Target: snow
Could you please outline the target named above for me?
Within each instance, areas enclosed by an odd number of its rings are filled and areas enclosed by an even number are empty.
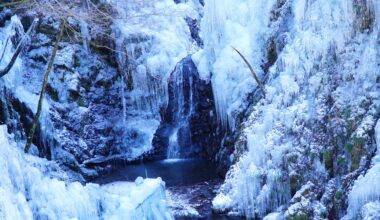
[[[101,186],[91,183],[84,185],[78,182],[70,182],[71,176],[63,170],[54,162],[23,153],[23,142],[13,142],[13,136],[8,135],[6,126],[1,124],[0,129],[0,183],[0,219],[112,219],[173,219],[166,207],[165,196],[165,183],[160,179],[144,179],[140,178],[135,182],[120,182]],[[29,84],[25,86],[20,78],[23,74],[22,70],[23,62],[19,57],[9,73],[1,79],[3,84],[23,103],[35,113],[37,109],[39,94],[40,84]],[[21,22],[17,16],[13,16],[9,24],[0,30],[0,51],[4,50],[6,39],[17,34],[23,34]],[[44,100],[42,115],[40,119],[41,127],[44,133],[41,141],[49,141],[47,137],[54,135],[48,115],[50,106],[48,102]],[[56,64],[71,67],[73,63],[73,53],[72,48],[68,47],[57,55]],[[4,68],[11,58],[14,48],[11,42],[5,49],[4,58],[0,64],[0,68]],[[78,83],[74,74],[70,79],[69,88],[75,90]],[[58,151],[57,156],[63,156],[63,151]],[[35,51],[36,54],[42,51]],[[80,110],[86,111],[86,108]],[[53,151],[53,160],[55,154]]]
[[[306,135],[310,132],[308,123],[313,123],[328,115],[335,108],[341,111],[348,106],[353,106],[351,115],[363,115],[367,110],[360,108],[361,99],[368,100],[370,96],[376,99],[374,106],[379,104],[377,96],[369,92],[378,91],[375,78],[379,76],[378,65],[378,26],[374,26],[374,32],[362,34],[355,29],[355,12],[351,5],[344,0],[328,1],[319,0],[315,1],[296,0],[286,2],[282,10],[289,8],[290,13],[280,13],[279,21],[274,19],[271,24],[269,17],[277,1],[224,0],[220,1],[206,0],[205,17],[202,23],[202,32],[205,42],[205,50],[193,56],[204,76],[211,72],[211,79],[216,100],[219,120],[223,126],[233,126],[236,114],[247,106],[245,102],[247,94],[253,91],[257,86],[247,68],[230,47],[233,46],[240,50],[252,64],[260,79],[264,79],[261,61],[266,59],[264,50],[270,36],[285,35],[284,47],[279,53],[276,62],[269,69],[267,75],[268,80],[265,84],[266,97],[253,106],[247,121],[242,126],[241,138],[247,145],[247,151],[241,154],[237,148],[238,162],[232,166],[226,177],[225,182],[213,202],[214,209],[222,211],[236,212],[249,217],[264,217],[268,211],[274,211],[290,200],[290,185],[286,180],[293,168],[288,166],[285,155],[297,154],[309,147],[316,152],[321,152],[321,147]],[[364,186],[352,191],[352,209],[357,210],[366,202],[378,199],[379,190],[375,183],[379,181],[377,164],[357,183]],[[376,107],[372,106],[354,132],[360,138],[369,132],[375,123]],[[313,161],[313,174],[316,178],[325,176],[326,172],[319,163]],[[334,106],[329,109],[324,104],[324,97],[333,96]]]
[[[176,194],[170,191],[170,190],[166,190],[168,200],[167,202],[168,206],[173,213],[174,216],[178,216],[183,217],[185,216],[189,218],[199,218],[201,217],[199,213],[194,206],[198,205],[196,202],[195,204],[188,200],[190,199],[185,197],[187,196],[183,194]]]
[[[275,212],[271,213],[264,217],[263,220],[281,220],[282,218],[281,213],[279,212]]]
[[[238,49],[251,63],[255,71],[261,80],[263,75],[260,65],[264,47],[265,38],[269,30],[268,25],[269,23],[270,11],[276,1],[272,0],[267,1],[231,0],[205,0],[204,17],[201,24],[201,36],[204,40],[205,48],[201,51],[193,56],[194,60],[198,67],[201,77],[206,78],[211,77],[218,118],[221,125],[233,129],[235,126],[235,118],[242,108],[246,106],[245,100],[247,96],[257,85],[246,65],[239,56],[232,48],[232,46]]]
[[[11,59],[13,54],[14,50],[11,39],[17,36],[25,34],[24,33],[23,27],[20,20],[17,16],[12,16],[12,17],[10,22],[11,23],[1,30],[0,39],[1,44],[0,46],[1,56],[4,50],[4,55],[0,63],[0,69],[1,69],[5,68]],[[21,69],[22,65],[21,59],[17,59],[15,63],[9,73],[4,77],[3,77],[5,82],[10,83],[11,83],[14,76],[13,72],[14,73],[17,72]],[[8,39],[9,39],[8,44],[6,44],[7,40]]]
[[[8,74],[1,78],[2,82],[5,86],[5,88],[9,89],[20,102],[23,103],[35,114],[37,111],[39,97],[39,93],[41,88],[40,84],[32,85],[33,89],[32,91],[28,90],[20,79],[22,77],[23,71],[22,65],[24,65],[22,59],[18,57],[14,65]],[[0,69],[4,68],[11,59],[13,55],[16,45],[13,45],[10,40],[5,50],[4,48],[7,37],[11,39],[17,36],[24,36],[24,30],[19,17],[15,15],[16,16],[12,16],[10,23],[0,30],[0,51],[4,51],[4,58],[0,64]],[[46,131],[41,134],[41,139],[45,144],[50,141],[54,134],[51,131],[51,122],[48,116],[50,106],[45,97],[43,101],[41,116],[40,121],[41,129]],[[54,152],[54,148],[50,150]],[[54,158],[54,153],[52,155]]]
[[[348,213],[346,217],[348,219],[354,218],[358,215],[364,212],[364,216],[369,216],[376,215],[373,218],[369,217],[363,219],[376,219],[376,216],[380,217],[379,209],[376,210],[376,207],[379,208],[380,198],[380,185],[378,184],[380,181],[380,120],[378,120],[375,127],[375,136],[377,147],[377,154],[372,160],[372,166],[365,175],[361,175],[355,182],[353,187],[349,194],[348,199]]]
[[[370,202],[363,206],[361,216],[362,214],[363,220],[373,220],[380,219],[380,202]]]
[[[123,147],[129,158],[135,158],[148,151],[152,148],[151,143],[155,132],[158,127],[160,120],[160,110],[166,107],[168,101],[167,86],[168,79],[176,64],[185,57],[198,49],[191,35],[189,28],[185,20],[186,16],[195,19],[200,17],[197,11],[199,5],[198,1],[192,0],[177,4],[171,0],[145,1],[128,1],[126,2],[109,0],[120,15],[120,19],[115,20],[113,26],[113,34],[116,39],[116,49],[118,52],[117,61],[120,69],[123,75],[121,81],[121,97],[123,108],[123,112],[128,112],[128,115],[123,113],[122,118],[125,136],[124,145]],[[126,88],[124,84],[128,84],[130,88]]]
[[[138,184],[131,182],[119,182],[100,186],[96,184],[89,184],[83,185],[77,182],[62,181],[53,176],[59,176],[64,179],[66,175],[55,163],[23,153],[16,143],[12,141],[7,133],[6,126],[2,125],[0,128],[0,170],[2,174],[0,177],[0,219],[37,219],[41,218],[52,219],[169,219],[173,219],[171,215],[166,208],[165,199],[165,184],[160,178],[156,179],[138,179]]]

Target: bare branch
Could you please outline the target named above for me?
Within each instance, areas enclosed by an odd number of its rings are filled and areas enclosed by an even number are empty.
[[[10,38],[8,37],[6,41],[5,46],[4,46],[2,54],[0,58],[0,65],[4,57],[6,49],[7,49],[8,43]]]
[[[4,3],[0,4],[0,8],[13,6],[21,4],[27,2],[27,0],[21,0],[19,1],[14,2]]]
[[[265,92],[262,85],[253,69],[252,65],[249,62],[245,57],[240,51],[233,47],[232,47],[239,55],[241,57],[248,67],[253,76],[255,80],[259,86],[264,98],[265,98]]]
[[[22,38],[19,43],[16,49],[16,50],[7,66],[2,70],[0,70],[0,77],[2,77],[8,73],[10,73],[9,72],[13,66],[17,59],[17,58],[25,46],[25,42],[27,38],[35,28],[38,20],[36,19],[35,19],[30,27],[26,33]]]

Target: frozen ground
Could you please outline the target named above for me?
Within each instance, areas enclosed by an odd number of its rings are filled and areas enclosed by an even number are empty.
[[[165,185],[160,178],[156,179],[145,179],[139,178],[134,182],[118,182],[101,186],[94,184],[89,184],[83,185],[77,182],[68,182],[69,176],[62,171],[57,164],[45,160],[28,154],[24,154],[19,146],[13,141],[11,136],[7,132],[6,126],[2,125],[0,129],[0,171],[2,174],[0,177],[0,219],[58,219],[134,219],[138,220],[143,219],[173,219],[166,207],[165,196]]]

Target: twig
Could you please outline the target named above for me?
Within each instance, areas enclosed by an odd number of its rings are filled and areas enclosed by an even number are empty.
[[[232,46],[232,48],[236,51],[246,64],[247,65],[255,80],[259,86],[264,98],[265,98],[265,92],[262,85],[253,69],[253,68],[249,62],[244,56],[241,52]]]
[[[4,57],[6,49],[7,48],[10,37],[8,37],[5,44],[2,54],[0,60],[0,65]]]
[[[25,45],[25,41],[27,37],[28,36],[30,35],[33,30],[34,30],[37,23],[38,19],[35,19],[30,27],[27,32],[20,41],[17,47],[15,52],[12,57],[11,60],[6,67],[2,70],[0,70],[0,78],[7,74],[10,71],[17,59],[17,58],[21,52]]]
[[[0,8],[12,6],[24,3],[28,0],[21,0],[19,1],[14,2],[4,3],[0,4]]]

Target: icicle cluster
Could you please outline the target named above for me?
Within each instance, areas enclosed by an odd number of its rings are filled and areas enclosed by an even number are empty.
[[[314,1],[298,0],[278,1],[225,0],[221,1],[206,0],[205,17],[202,24],[202,32],[205,42],[205,50],[195,56],[199,68],[206,75],[210,70],[219,118],[222,125],[232,125],[237,112],[246,106],[247,95],[254,90],[256,86],[247,68],[231,48],[231,45],[241,50],[253,64],[262,80],[264,78],[260,63],[267,58],[265,52],[270,37],[283,36],[281,51],[277,50],[277,57],[273,66],[269,68],[265,85],[267,97],[254,106],[247,122],[245,122],[242,136],[247,144],[247,151],[228,173],[226,181],[217,197],[213,201],[214,209],[235,212],[251,217],[264,217],[267,212],[274,211],[290,198],[290,186],[288,176],[291,172],[297,172],[287,166],[286,155],[295,154],[311,144],[308,139],[308,123],[318,120],[329,114],[324,105],[324,96],[332,95],[337,109],[346,106],[360,106],[360,100],[368,97],[378,104],[378,89],[375,82],[379,75],[378,66],[378,12],[374,14],[376,22],[368,24],[365,32],[355,22],[357,14],[353,2],[344,0],[328,1],[318,0]],[[353,199],[355,195],[371,195],[380,190],[376,187],[369,190],[368,194],[364,194],[359,191],[352,194]],[[367,122],[363,122],[357,129],[359,134],[362,125],[366,128],[373,123],[373,117],[369,116]],[[323,176],[325,171],[316,167],[313,176]],[[368,9],[372,11],[380,5],[376,2],[370,1]],[[378,177],[373,177],[365,183],[373,182]],[[330,79],[340,80],[337,86]],[[315,152],[321,151],[316,143]],[[319,160],[315,159],[315,164],[320,164]]]

